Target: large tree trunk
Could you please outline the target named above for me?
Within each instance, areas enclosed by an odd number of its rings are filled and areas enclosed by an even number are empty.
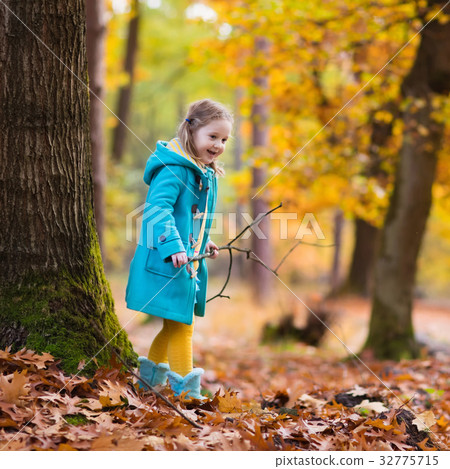
[[[103,132],[104,116],[104,106],[102,102],[104,98],[104,61],[106,24],[105,7],[104,0],[86,0],[86,7],[87,37],[87,50],[90,96],[90,129],[92,160],[94,191],[94,199],[95,217],[100,246],[103,259],[105,259],[105,248],[103,240],[104,228],[104,190],[106,182],[106,178],[104,152],[104,136]]]
[[[136,364],[136,356],[114,313],[112,295],[104,275],[94,218],[89,127],[89,97],[86,85],[88,79],[85,42],[85,6],[83,0],[10,0],[5,3],[20,19],[24,21],[57,57],[72,70],[73,74],[3,6],[0,27],[0,102],[0,171],[1,209],[4,227],[0,232],[0,347],[12,346],[13,351],[25,347],[41,352],[46,351],[63,360],[62,365],[67,372],[76,372],[79,361],[86,360],[86,366],[81,373],[90,374],[96,367],[92,357],[100,364],[107,364],[112,353],[93,329],[92,324],[96,325],[125,358]]]
[[[450,23],[442,24],[434,20],[422,32],[421,41],[413,68],[404,82],[402,92],[407,100],[404,115],[404,132],[399,164],[394,189],[382,234],[380,251],[376,262],[374,294],[369,334],[364,348],[374,351],[375,357],[387,359],[397,359],[416,356],[418,352],[412,325],[412,303],[418,255],[432,201],[431,191],[435,175],[437,152],[440,147],[444,126],[433,119],[432,92],[448,94],[450,84]]]
[[[255,86],[251,115],[252,129],[252,147],[255,149],[267,147],[268,143],[268,127],[267,123],[268,117],[268,85],[267,76],[259,68],[255,72],[254,84]],[[270,298],[273,286],[273,274],[258,263],[254,262],[251,264],[253,297],[258,303],[262,304]],[[258,226],[265,235],[266,239],[253,233],[251,239],[251,248],[258,258],[262,260],[266,265],[271,266],[272,262],[272,249],[270,241],[270,226],[268,217],[264,217]],[[253,219],[270,210],[265,194],[261,192],[251,202]],[[257,165],[252,169],[252,186],[254,193],[266,182],[266,171],[264,167]],[[263,57],[268,51],[268,41],[264,38],[259,37],[255,39],[255,56]]]
[[[138,47],[138,34],[140,14],[139,0],[132,0],[132,16],[129,23],[128,38],[125,58],[124,63],[124,70],[127,74],[129,78],[127,83],[120,88],[118,102],[117,115],[119,119],[113,133],[112,160],[119,163],[122,159],[125,148],[127,129],[131,99],[134,80],[134,71]]]

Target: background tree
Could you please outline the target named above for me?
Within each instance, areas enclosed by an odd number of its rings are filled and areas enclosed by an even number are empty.
[[[89,120],[89,97],[87,88],[86,31],[85,4],[78,0],[54,0],[38,1],[14,0],[3,6],[0,34],[2,72],[0,76],[0,129],[2,136],[0,147],[0,179],[4,227],[0,232],[0,347],[12,346],[14,351],[24,346],[39,352],[46,351],[61,359],[64,369],[73,373],[82,359],[86,361],[85,373],[97,368],[92,357],[101,365],[110,359],[110,351],[90,327],[92,320],[130,362],[137,358],[114,313],[111,292],[104,275],[94,217]],[[35,37],[15,16],[31,27]],[[72,70],[72,74],[62,63]]]
[[[140,4],[139,0],[131,0],[131,9],[126,47],[126,51],[124,60],[123,69],[127,77],[127,81],[120,88],[118,97],[117,110],[118,121],[113,133],[112,159],[116,162],[121,162],[124,151],[128,130],[125,125],[128,125],[131,99],[135,76],[135,67],[138,49],[138,38],[140,18]]]
[[[373,282],[373,271],[379,237],[379,227],[363,218],[362,213],[354,217],[354,244],[348,277],[344,287],[344,291],[366,296],[370,295]],[[363,169],[362,176],[368,180],[376,180],[379,187],[386,187],[389,174],[383,167],[386,157],[383,153],[389,146],[389,140],[392,136],[393,123],[398,116],[398,100],[390,101],[371,114],[370,122],[371,130],[370,143],[368,147],[368,160],[366,165]]]
[[[254,56],[255,60],[254,71],[251,119],[252,129],[251,149],[256,156],[252,170],[252,187],[255,191],[251,201],[253,220],[270,210],[266,195],[258,194],[259,190],[266,180],[266,169],[257,160],[259,152],[264,152],[268,145],[269,133],[268,120],[269,116],[268,83],[267,73],[263,64],[270,52],[269,43],[265,37],[255,37]],[[251,283],[255,300],[261,304],[272,296],[274,275],[258,263],[252,263],[251,270]],[[272,250],[271,246],[272,238],[270,231],[269,219],[266,217],[258,224],[259,230],[252,233],[251,248],[255,255],[267,265],[272,265]]]
[[[375,267],[375,283],[370,328],[365,348],[372,350],[377,357],[395,359],[418,356],[418,349],[414,335],[412,321],[412,306],[417,265],[417,260],[432,202],[432,191],[439,150],[441,146],[444,129],[444,123],[436,118],[436,113],[442,109],[443,101],[437,95],[447,96],[450,90],[450,23],[433,19],[421,33],[421,41],[413,67],[403,83],[402,92],[404,99],[403,119],[404,125],[402,147],[400,153],[394,188],[381,237],[381,246]],[[442,7],[444,2],[429,2],[430,5],[437,4]],[[443,13],[448,14],[450,10],[447,6]]]

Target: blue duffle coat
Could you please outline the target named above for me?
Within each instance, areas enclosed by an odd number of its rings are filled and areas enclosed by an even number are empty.
[[[143,179],[149,186],[143,215],[139,241],[131,263],[126,291],[127,308],[192,325],[193,315],[204,316],[208,275],[205,258],[199,262],[197,273],[200,289],[196,289],[196,279],[192,275],[191,263],[178,268],[173,266],[171,255],[184,250],[189,258],[194,252],[193,245],[198,239],[206,203],[208,204],[204,235],[200,253],[205,252],[217,199],[217,178],[213,169],[206,166],[206,173],[186,158],[166,148],[168,142],[158,141],[155,153],[148,159]]]

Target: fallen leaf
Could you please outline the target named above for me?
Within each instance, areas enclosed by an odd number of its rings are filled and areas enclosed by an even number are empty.
[[[419,431],[423,430],[428,431],[435,423],[436,425],[436,419],[432,411],[430,410],[429,410],[416,415],[416,419],[412,420],[412,424],[416,425]]]
[[[218,403],[218,407],[221,412],[225,413],[238,412],[242,410],[242,403],[240,399],[236,395],[236,393],[226,391],[224,396],[217,395]]]
[[[363,388],[358,385],[355,385],[354,389],[351,390],[345,393],[356,397],[357,396],[367,396],[368,392],[368,390]]]
[[[370,419],[365,422],[365,423],[373,427],[388,431],[396,427],[387,423],[387,420],[382,419],[370,420]]]
[[[29,394],[29,390],[25,386],[28,380],[26,376],[28,370],[24,370],[21,374],[15,370],[10,381],[8,377],[0,375],[0,388],[3,394],[2,399],[8,403],[11,403],[17,405],[22,405],[23,401],[21,398]]]
[[[326,422],[322,420],[312,420],[308,421],[302,420],[302,422],[305,428],[310,434],[320,433],[330,428],[329,424]]]
[[[70,445],[65,443],[61,443],[58,448],[58,451],[76,451],[78,450],[74,448]]]
[[[298,401],[307,406],[309,406],[315,409],[322,407],[327,403],[325,400],[317,399],[307,394],[303,394],[303,395],[299,397]]]
[[[355,409],[363,409],[372,411],[377,413],[381,413],[390,410],[386,407],[385,407],[383,403],[376,401],[370,402],[372,401],[367,400],[363,400],[360,404],[354,406]]]

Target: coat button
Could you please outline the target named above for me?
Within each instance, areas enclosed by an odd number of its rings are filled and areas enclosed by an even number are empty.
[[[166,241],[166,237],[163,235],[162,234],[159,238],[159,242],[161,242],[161,243]]]
[[[210,187],[208,185],[205,190],[208,191],[209,191]]]
[[[193,206],[192,204],[191,211],[193,214],[197,213],[198,208],[198,204],[194,204]]]

